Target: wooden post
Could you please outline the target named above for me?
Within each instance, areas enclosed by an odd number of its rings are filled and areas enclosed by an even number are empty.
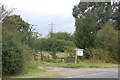
[[[75,64],[77,64],[77,54],[76,52],[75,59]]]

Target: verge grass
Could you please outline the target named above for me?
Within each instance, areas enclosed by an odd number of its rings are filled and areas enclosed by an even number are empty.
[[[47,70],[36,68],[32,68],[34,69],[26,69],[21,73],[18,75],[10,76],[10,78],[51,78],[59,76],[55,73],[51,73],[46,71]]]
[[[80,64],[70,63],[56,63],[42,62],[38,62],[38,65],[41,66],[53,66],[60,67],[73,68],[118,68],[118,64],[108,63],[80,63],[82,64],[78,63]]]

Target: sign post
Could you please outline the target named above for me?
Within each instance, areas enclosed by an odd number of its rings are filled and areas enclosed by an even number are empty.
[[[77,64],[77,53],[75,56],[75,64]]]
[[[76,51],[75,60],[75,64],[77,64],[77,56],[83,56],[83,50],[85,49],[75,49]]]

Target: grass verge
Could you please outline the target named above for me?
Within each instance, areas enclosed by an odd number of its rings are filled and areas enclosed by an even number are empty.
[[[10,76],[10,78],[53,78],[59,76],[55,73],[52,73],[48,72],[45,70],[37,68],[32,68],[34,69],[26,69],[21,73],[18,75]]]
[[[118,64],[108,63],[83,63],[79,64],[69,63],[56,63],[42,62],[38,62],[38,65],[41,66],[55,66],[60,67],[73,68],[118,68]]]

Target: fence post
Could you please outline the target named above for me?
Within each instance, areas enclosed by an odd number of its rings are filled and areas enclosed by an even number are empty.
[[[77,64],[77,53],[75,56],[75,64]]]

